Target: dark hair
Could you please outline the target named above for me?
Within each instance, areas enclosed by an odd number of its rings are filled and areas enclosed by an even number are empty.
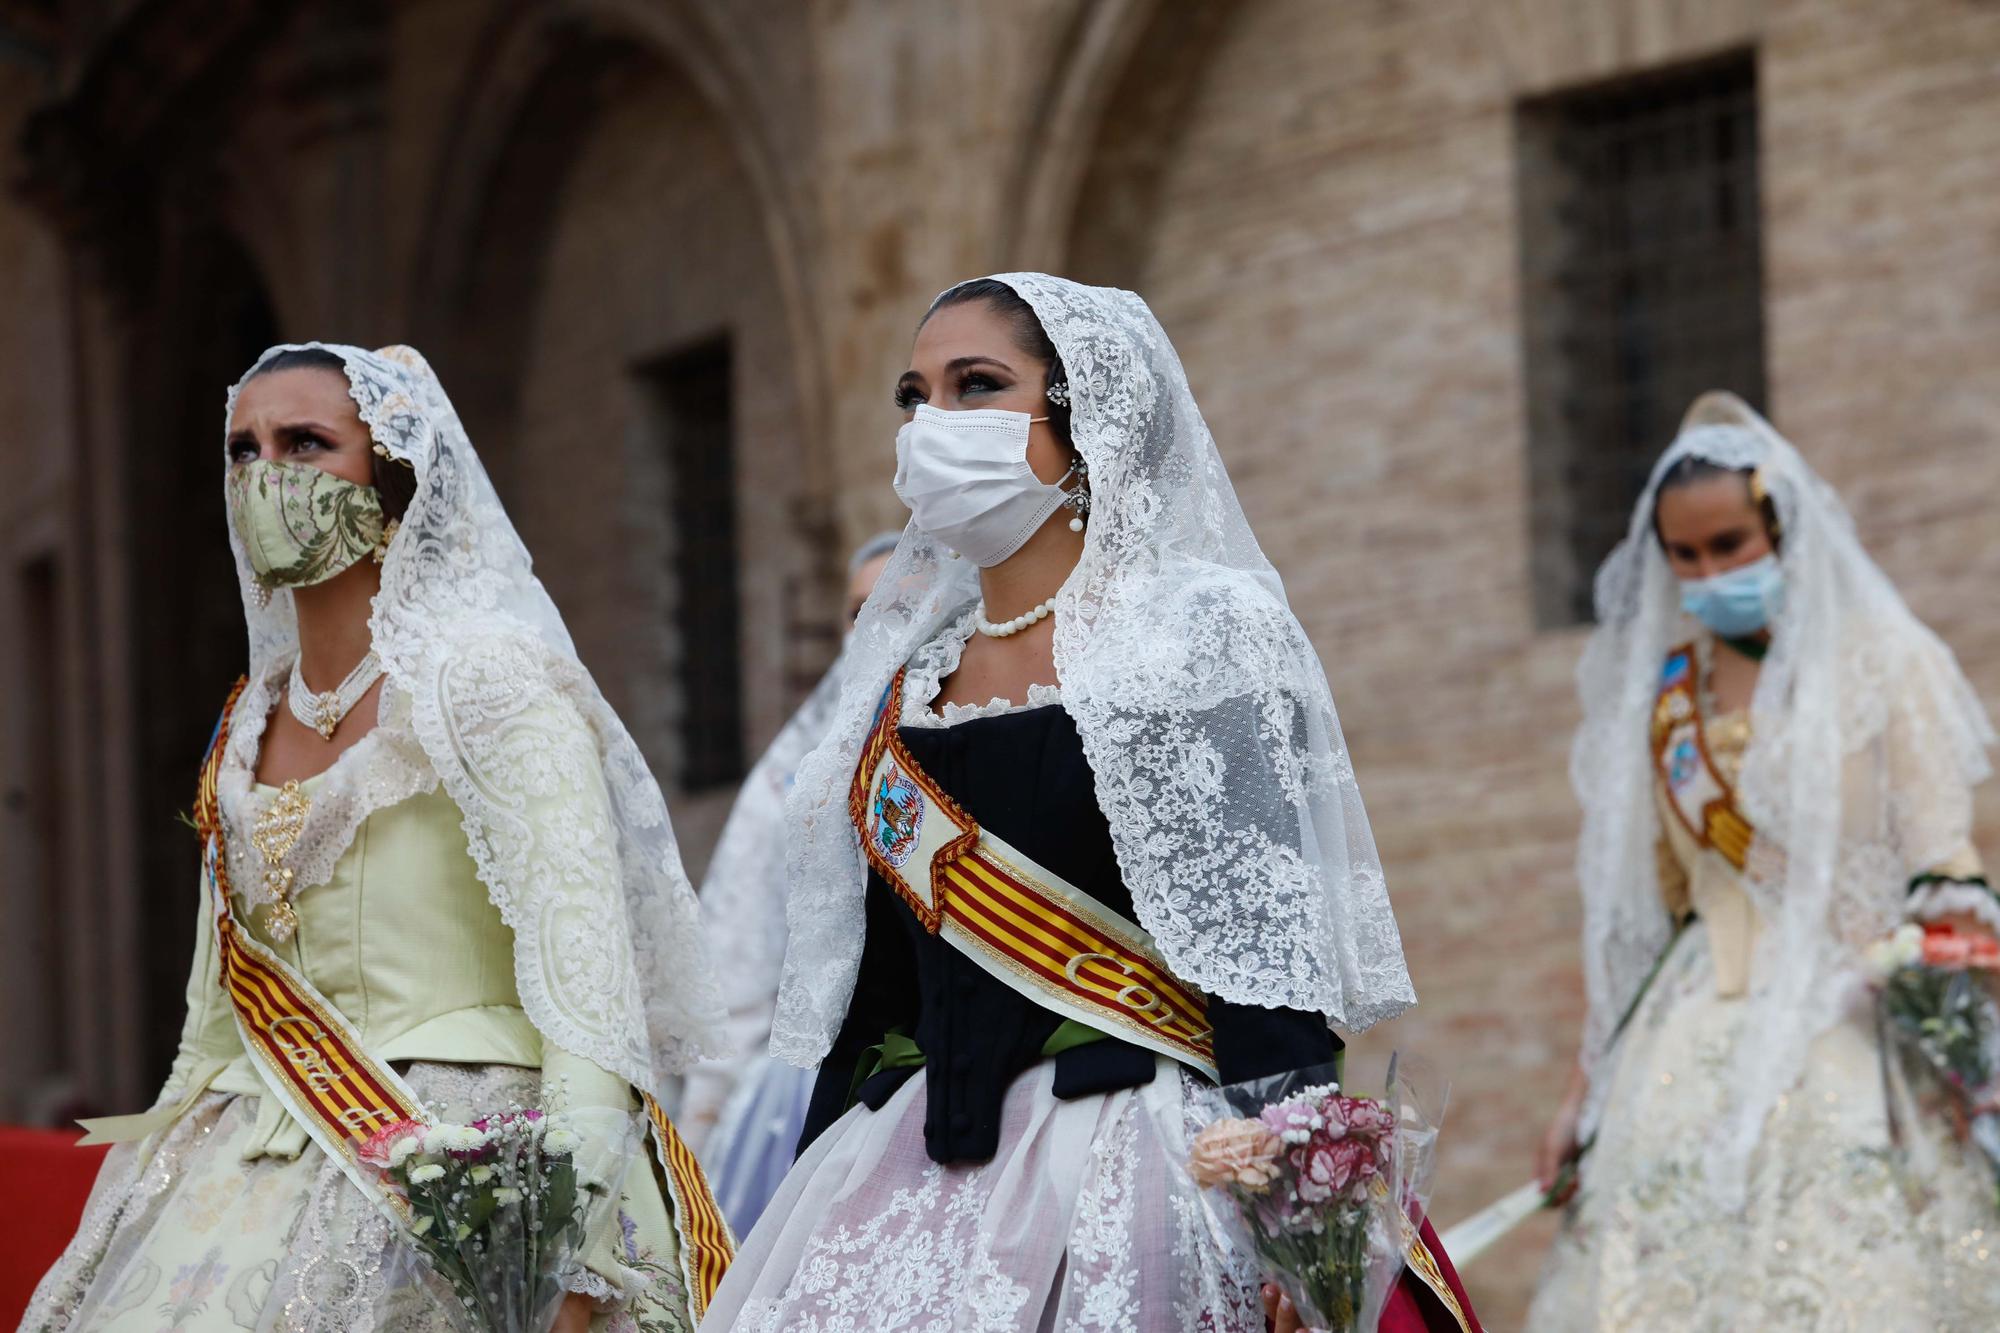
[[[412,466],[375,452],[371,457],[372,481],[387,520],[401,521],[415,497],[416,479]],[[330,371],[346,379],[346,363],[340,355],[324,348],[298,348],[281,352],[258,365],[248,378],[254,378],[279,371],[313,369]]]
[[[963,282],[947,290],[934,301],[919,325],[919,330],[940,308],[976,302],[982,303],[1012,323],[1017,347],[1023,352],[1047,363],[1048,371],[1044,386],[1045,395],[1050,385],[1068,385],[1067,370],[1032,306],[1014,288],[996,279],[981,278]],[[1071,445],[1071,405],[1050,402],[1048,406],[1049,424],[1057,439],[1065,445]]]
[[[1655,539],[1664,549],[1665,543],[1661,532],[1658,505],[1659,498],[1670,491],[1683,489],[1713,477],[1731,476],[1742,480],[1746,494],[1758,507],[1766,532],[1774,547],[1779,546],[1782,527],[1773,498],[1768,492],[1758,496],[1753,486],[1754,469],[1727,467],[1693,455],[1686,455],[1674,462],[1661,477],[1656,491],[1651,522]]]

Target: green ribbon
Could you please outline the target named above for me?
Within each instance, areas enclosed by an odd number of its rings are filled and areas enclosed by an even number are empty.
[[[865,1050],[858,1061],[848,1092],[847,1104],[850,1108],[857,1099],[860,1086],[873,1076],[883,1071],[924,1067],[927,1061],[922,1050],[901,1026],[888,1030],[882,1042]],[[1046,1059],[1064,1052],[1108,1039],[1107,1034],[1072,1019],[1064,1019],[1043,1043],[1039,1053]]]

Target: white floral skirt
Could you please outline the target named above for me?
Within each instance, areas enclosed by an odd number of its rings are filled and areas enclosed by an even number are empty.
[[[878,1112],[856,1106],[803,1154],[741,1249],[702,1327],[756,1333],[939,1333],[977,1330],[981,1333],[1188,1330],[1209,1333],[1263,1333],[1258,1277],[1216,1232],[1185,1168],[1188,1116],[1182,1072],[1163,1058],[1151,1085],[1061,1102],[1051,1094],[1054,1061],[1043,1061],[1017,1079],[1006,1094],[998,1153],[986,1163],[942,1166],[930,1160],[924,1148],[925,1074],[920,1070]]]
[[[1713,1201],[1704,1173],[1727,1102],[1729,1062],[1744,1005],[1717,995],[1706,929],[1697,922],[1677,947],[1627,1031],[1596,1144],[1585,1162],[1579,1191],[1546,1265],[1526,1326],[1537,1333],[1643,1330],[1647,1333],[1732,1333],[1741,1329],[1900,1333],[2000,1328],[2000,1224],[1991,1179],[1978,1159],[1950,1139],[1937,1116],[1900,1109],[1904,1147],[1893,1149],[1879,1048],[1869,1015],[1856,1013],[1814,1042],[1804,1080],[1774,1109],[1752,1164],[1745,1210],[1737,1216]]]
[[[20,1328],[41,1333],[232,1333],[237,1330],[430,1333],[454,1328],[440,1308],[439,1286],[423,1277],[386,1218],[315,1145],[294,1158],[242,1158],[256,1125],[259,1097],[212,1091],[166,1129],[146,1141],[116,1145],[106,1156],[74,1240],[40,1283]],[[443,1108],[534,1104],[540,1071],[515,1067],[417,1063],[404,1077],[426,1104]],[[677,1305],[681,1294],[669,1219],[655,1190],[629,1187],[620,1214],[622,1259]],[[684,1320],[642,1295],[633,1305],[593,1321],[599,1330],[684,1330]]]

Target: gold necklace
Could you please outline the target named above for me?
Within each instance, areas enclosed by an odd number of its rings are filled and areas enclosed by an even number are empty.
[[[311,803],[297,779],[286,782],[253,824],[251,841],[265,863],[264,884],[273,900],[268,929],[274,941],[283,944],[297,930],[298,916],[290,900],[296,873],[282,863],[300,839]]]

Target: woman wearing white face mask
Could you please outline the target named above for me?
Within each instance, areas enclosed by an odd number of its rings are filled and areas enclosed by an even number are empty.
[[[1330,1024],[1361,1029],[1415,1000],[1324,675],[1244,519],[1171,345],[1139,297],[1030,273],[953,287],[926,314],[896,399],[909,418],[897,438],[896,488],[914,518],[856,627],[831,735],[802,765],[788,808],[792,846],[789,941],[772,1050],[820,1071],[799,1161],[745,1244],[713,1307],[712,1326],[749,1331],[869,1326],[876,1311],[909,1328],[1264,1330],[1262,1278],[1217,1244],[1186,1171],[1186,1089],[1201,1079],[1242,1080],[1324,1062],[1339,1050]],[[1447,1264],[1435,1290],[1406,1278],[1383,1327],[1474,1328]],[[1132,982],[1117,1001],[1077,979],[1083,970]]]
[[[1902,1095],[1874,1022],[1865,981],[1868,950],[1905,919],[1942,920],[1989,937],[2000,915],[1971,844],[1971,787],[1987,775],[1991,725],[1947,648],[1913,616],[1859,544],[1837,496],[1762,418],[1730,394],[1697,401],[1636,509],[1629,535],[1597,577],[1598,624],[1579,672],[1585,715],[1572,766],[1585,817],[1578,867],[1585,901],[1585,971],[1591,1005],[1578,1072],[1537,1163],[1542,1184],[1566,1190],[1583,1141],[1576,1197],[1527,1323],[1536,1330],[1773,1328],[1899,1330],[1988,1327],[2000,1302],[2000,1264],[1989,1259],[1994,1183],[1981,1161]]]

